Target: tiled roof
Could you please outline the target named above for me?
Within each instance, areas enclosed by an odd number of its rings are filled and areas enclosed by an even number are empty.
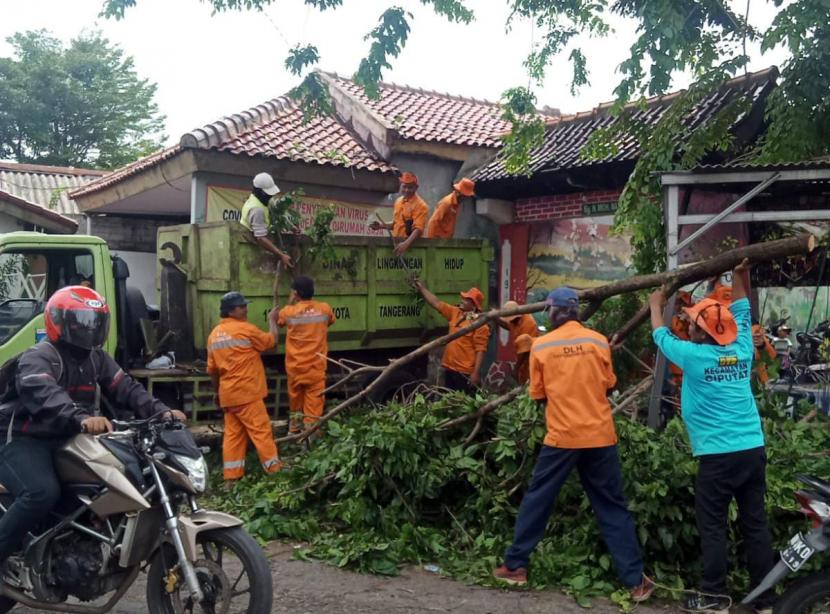
[[[323,73],[339,88],[371,112],[390,129],[394,130],[401,139],[443,143],[456,145],[494,148],[499,146],[499,136],[510,129],[510,125],[500,118],[500,112],[498,103],[450,95],[445,93],[386,83],[379,83],[379,100],[370,100],[364,93],[362,87],[350,80],[333,73]]]
[[[106,188],[128,177],[139,173],[154,166],[163,161],[173,157],[183,150],[179,145],[175,145],[149,155],[119,168],[102,176],[71,192],[71,197],[76,198],[90,194]]]
[[[70,192],[79,188],[104,175],[106,171],[65,167],[0,162],[0,190],[17,198],[55,213],[65,215],[81,215],[77,205],[70,197]]]
[[[294,101],[287,97],[280,97],[248,110],[230,116],[185,134],[180,141],[181,147],[211,149],[244,155],[259,156],[388,173],[395,173],[396,169],[362,144],[359,139],[333,117],[316,117],[305,123],[302,111]]]
[[[615,150],[602,159],[583,159],[580,155],[592,134],[600,129],[609,127],[618,120],[608,113],[613,103],[605,103],[590,111],[563,116],[548,121],[544,142],[540,147],[531,152],[530,168],[531,174],[549,170],[570,169],[614,162],[635,161],[639,155],[639,147],[636,138],[627,134],[615,143]],[[693,129],[704,124],[729,103],[741,97],[748,97],[753,104],[762,99],[774,85],[778,72],[774,67],[730,80],[724,86],[704,100],[686,117],[686,127]],[[655,125],[668,109],[681,92],[650,98],[642,108],[639,103],[628,104],[633,120],[649,125]],[[476,171],[472,179],[483,182],[507,179],[511,177],[505,170],[503,159],[500,155]]]
[[[39,205],[18,197],[4,190],[0,189],[0,201],[8,203],[19,209],[24,210],[44,221],[36,225],[43,226],[48,226],[52,228],[60,228],[68,232],[74,233],[78,226],[77,222],[56,212]]]

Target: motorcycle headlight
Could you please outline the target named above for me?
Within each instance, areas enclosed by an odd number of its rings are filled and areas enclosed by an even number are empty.
[[[194,488],[198,492],[204,492],[207,483],[208,469],[204,457],[193,458],[182,455],[175,455],[176,461],[185,469]]]

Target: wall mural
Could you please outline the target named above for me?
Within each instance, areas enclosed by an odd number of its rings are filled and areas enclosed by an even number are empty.
[[[598,286],[630,276],[632,250],[628,237],[610,234],[613,216],[600,216],[568,219],[531,224],[528,257],[528,272],[527,276],[528,302],[542,301],[551,289],[563,285],[568,285],[579,289]]]

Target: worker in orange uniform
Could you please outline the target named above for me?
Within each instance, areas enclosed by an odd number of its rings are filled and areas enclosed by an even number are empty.
[[[263,400],[268,394],[265,372],[260,353],[274,348],[278,341],[277,315],[274,309],[268,316],[269,332],[264,332],[248,321],[248,302],[240,292],[229,292],[222,297],[220,304],[221,321],[210,333],[207,344],[208,361],[207,370],[213,380],[214,388],[218,393],[217,404],[224,412],[223,475],[227,485],[242,478],[249,437],[256,448],[262,468],[267,473],[275,473],[282,468],[269,417]]]
[[[516,315],[503,317],[497,320],[498,325],[509,332],[509,338],[514,345],[519,335],[527,334],[533,338],[539,337],[539,327],[534,317],[529,314],[520,314]],[[521,306],[515,301],[509,300],[504,303],[502,310],[517,309]]]
[[[300,432],[297,416],[302,415],[304,425],[312,425],[322,416],[325,402],[323,392],[326,386],[327,355],[328,349],[327,339],[328,329],[335,321],[334,313],[327,303],[312,300],[314,295],[314,283],[311,278],[304,276],[297,276],[292,283],[289,305],[280,310],[277,323],[281,327],[287,327],[285,346],[285,363],[288,382],[289,409],[291,413],[291,432]]]
[[[759,385],[765,387],[769,380],[769,375],[767,370],[766,357],[773,360],[778,356],[775,349],[767,337],[763,327],[757,322],[753,322],[751,329],[754,350],[753,373]]]
[[[655,585],[643,572],[643,564],[634,521],[628,509],[624,494],[614,421],[607,394],[616,384],[608,341],[604,336],[582,325],[579,319],[579,302],[576,290],[561,286],[548,295],[547,302],[552,331],[533,342],[530,360],[530,397],[546,404],[546,434],[529,487],[522,501],[516,522],[514,540],[506,552],[504,564],[493,571],[495,579],[515,585],[527,584],[527,569],[531,553],[542,538],[559,492],[575,467],[588,497],[621,582],[627,587],[634,602],[644,601],[652,594]]]
[[[469,198],[474,197],[475,183],[467,178],[463,178],[453,185],[453,191],[438,202],[428,224],[427,237],[434,239],[453,239],[460,205],[462,198]]]
[[[694,303],[692,296],[689,292],[680,290],[676,293],[674,314],[672,318],[671,331],[678,339],[689,340],[689,321],[682,308],[691,307]],[[679,395],[682,384],[682,369],[673,363],[669,362],[668,365],[672,381]]]
[[[442,362],[445,378],[445,386],[450,389],[470,393],[481,384],[481,370],[490,335],[489,326],[485,325],[450,342],[446,346]],[[442,301],[429,291],[421,281],[415,281],[416,287],[427,303],[439,312],[449,322],[449,335],[470,325],[477,317],[483,309],[484,295],[478,288],[472,288],[466,292],[460,293],[461,301],[458,306],[450,305]]]
[[[531,348],[534,338],[528,334],[521,334],[516,338],[514,346],[517,357],[515,371],[515,378],[518,384],[522,385],[528,383],[530,378],[529,371],[529,360]]]
[[[413,173],[405,172],[400,176],[400,191],[401,195],[394,203],[393,221],[391,224],[373,220],[369,227],[374,230],[385,228],[392,231],[392,237],[404,240],[396,244],[394,252],[398,256],[403,255],[416,240],[424,235],[429,211],[429,207],[417,193],[418,185],[418,178]]]

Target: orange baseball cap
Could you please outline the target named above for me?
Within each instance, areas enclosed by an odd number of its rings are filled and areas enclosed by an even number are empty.
[[[401,174],[399,179],[401,184],[413,184],[418,185],[418,179],[416,175],[410,172],[405,172]]]
[[[454,189],[461,193],[463,196],[470,197],[475,195],[475,183],[470,179],[465,177],[458,182],[453,185]]]
[[[531,347],[533,342],[533,338],[528,334],[522,334],[517,337],[515,341],[515,350],[517,354],[526,353],[531,351]]]
[[[483,293],[477,288],[474,287],[466,292],[461,292],[460,295],[462,298],[466,298],[472,300],[478,310],[480,311],[483,309],[484,297]]]
[[[736,322],[728,306],[712,298],[704,298],[693,306],[683,309],[690,321],[703,330],[719,344],[723,346],[733,343],[737,338],[738,331]]]

